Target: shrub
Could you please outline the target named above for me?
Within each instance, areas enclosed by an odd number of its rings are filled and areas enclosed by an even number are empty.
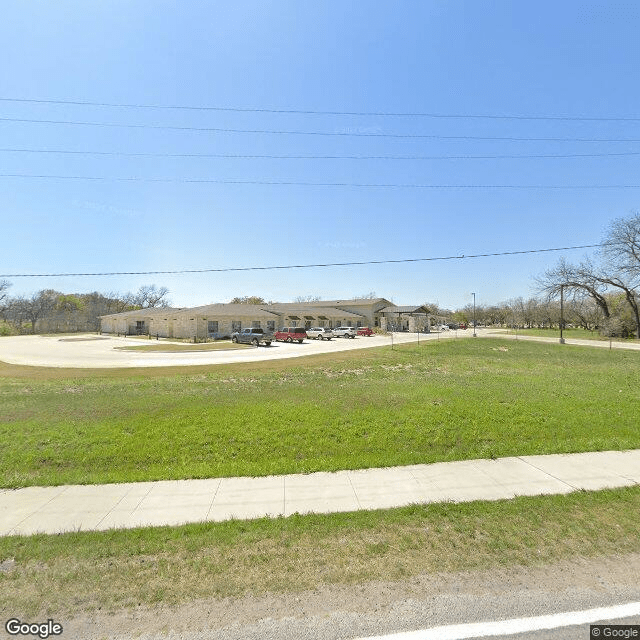
[[[11,324],[5,321],[0,321],[0,336],[10,336],[19,334],[18,330]]]

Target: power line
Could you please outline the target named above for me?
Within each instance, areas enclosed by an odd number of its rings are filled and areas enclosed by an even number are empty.
[[[354,137],[377,138],[412,139],[472,140],[526,142],[534,141],[551,142],[581,142],[592,143],[596,142],[621,143],[629,143],[640,142],[640,139],[630,138],[573,138],[539,137],[488,136],[416,134],[382,133],[343,131],[326,132],[316,131],[291,130],[246,129],[211,127],[203,127],[168,125],[132,124],[105,122],[17,118],[0,117],[1,122],[49,124],[114,128],[190,131],[217,133],[231,133],[254,134],[312,136],[327,137]]]
[[[487,114],[452,114],[432,112],[395,112],[373,111],[350,111],[316,110],[289,108],[259,108],[230,106],[226,107],[216,106],[146,104],[142,103],[125,103],[72,100],[34,99],[7,97],[0,97],[0,101],[5,102],[37,104],[46,104],[122,108],[161,110],[179,110],[225,112],[260,113],[314,115],[349,116],[384,117],[413,117],[455,119],[533,120],[553,121],[638,122],[640,118],[630,117],[600,117],[555,115]]]
[[[386,260],[307,264],[249,267],[239,267],[169,270],[144,271],[79,273],[59,273],[27,274],[23,273],[11,274],[0,274],[0,278],[39,277],[73,277],[96,276],[141,275],[173,275],[197,273],[217,273],[250,271],[283,270],[309,268],[322,268],[342,266],[357,266],[364,265],[408,263],[467,259],[552,252],[600,247],[611,243],[595,244],[554,248],[548,248],[467,255],[457,255],[438,257]]]
[[[258,159],[332,160],[391,160],[412,161],[435,160],[466,160],[507,159],[558,159],[579,158],[639,156],[640,152],[589,153],[577,154],[511,154],[489,155],[443,155],[437,156],[415,155],[301,155],[287,154],[283,155],[273,154],[220,154],[198,153],[167,153],[77,150],[55,149],[11,148],[0,148],[0,152],[15,153],[50,154],[86,155],[128,157],[181,158]]]
[[[635,189],[640,188],[640,184],[620,184],[600,185],[596,184],[582,185],[548,185],[534,184],[530,185],[498,184],[430,184],[408,183],[377,183],[331,182],[287,181],[261,180],[204,179],[194,178],[151,178],[67,175],[36,174],[0,173],[0,178],[71,180],[130,182],[157,183],[206,184],[249,185],[328,187],[382,188],[439,189],[501,189],[524,190],[528,189],[551,190],[578,190]]]

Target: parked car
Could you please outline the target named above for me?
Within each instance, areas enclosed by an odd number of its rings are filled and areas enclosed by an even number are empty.
[[[296,341],[302,343],[304,339],[308,337],[305,329],[301,327],[286,327],[275,333],[275,340],[278,341],[290,342]]]
[[[273,339],[273,333],[267,332],[260,328],[246,328],[232,334],[231,338],[233,343],[239,343],[252,344],[257,347],[260,343],[264,343],[266,346],[270,346]]]
[[[332,330],[328,328],[317,327],[313,327],[306,330],[307,337],[311,339],[329,340],[335,336]]]
[[[467,328],[467,325],[465,323],[461,323],[459,326],[459,329],[464,330],[468,329]]]
[[[360,336],[370,336],[374,335],[374,333],[371,328],[367,327],[359,327],[357,330],[357,335]]]
[[[338,327],[333,330],[334,336],[337,337],[351,338],[355,338],[356,334],[356,329],[353,327]]]
[[[448,325],[442,324],[443,325],[439,325],[437,328],[438,331],[448,331],[449,329]]]

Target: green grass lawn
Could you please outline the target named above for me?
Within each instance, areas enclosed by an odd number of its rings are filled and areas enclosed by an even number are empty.
[[[4,365],[0,369],[0,485],[5,487],[287,473],[399,465],[497,456],[634,448],[639,447],[640,353],[598,350],[589,348],[483,339],[388,347],[284,361],[196,368],[99,372],[52,370]]]
[[[405,580],[413,576],[525,566],[539,566],[563,561],[584,563],[585,558],[640,553],[640,487],[592,492],[575,492],[567,495],[524,497],[504,501],[412,506],[399,509],[215,523],[141,529],[0,538],[0,561],[10,558],[16,561],[12,569],[0,573],[0,610],[25,619],[63,618],[81,612],[108,611],[157,604],[170,605],[201,599],[237,598],[246,595],[294,592],[335,584],[358,584],[373,580]],[[473,579],[468,572],[461,580]]]
[[[572,328],[563,330],[563,338],[568,339],[595,340],[599,340],[608,342],[609,338],[601,335],[596,331],[587,331],[583,329],[578,329]],[[505,333],[512,335],[522,335],[540,337],[546,337],[559,338],[560,334],[559,329],[548,329],[550,328],[540,329],[535,328],[531,329],[520,329],[516,330],[512,329],[505,330]],[[615,342],[640,342],[635,338],[611,338]]]

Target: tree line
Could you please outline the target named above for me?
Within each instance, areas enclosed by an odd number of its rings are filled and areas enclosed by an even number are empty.
[[[598,331],[605,336],[640,337],[640,298],[637,291],[640,286],[640,212],[628,217],[614,220],[608,228],[598,251],[573,264],[564,258],[535,279],[538,295],[527,299],[519,297],[494,305],[475,305],[475,319],[478,324],[534,328],[559,328],[561,321],[560,296],[563,296],[563,323],[592,331]],[[97,331],[100,327],[100,316],[136,309],[169,306],[168,288],[145,285],[135,293],[118,294],[114,293],[65,294],[51,289],[41,290],[31,296],[10,297],[9,292],[11,284],[7,281],[0,281],[0,335],[11,333],[70,331]],[[455,311],[427,302],[426,306],[432,316],[440,320],[471,324],[474,318],[474,310],[471,304]],[[260,296],[233,297],[231,303],[250,304],[267,304]],[[293,301],[302,303],[319,300],[314,296],[300,296]],[[375,298],[375,292],[369,292],[360,298]]]
[[[509,326],[524,328],[559,328],[561,322],[590,331],[597,331],[605,336],[636,337],[640,340],[640,298],[637,291],[640,286],[640,214],[636,213],[628,218],[615,219],[609,226],[598,250],[575,264],[562,257],[558,263],[534,279],[538,295],[527,299],[519,297],[494,305],[477,305],[475,309],[476,320],[479,324]],[[460,322],[472,323],[474,310],[471,304],[456,311],[439,308],[437,304],[424,303],[436,316]]]
[[[8,335],[26,333],[96,331],[100,330],[100,316],[143,308],[169,307],[168,297],[168,288],[154,285],[143,285],[137,292],[121,294],[115,292],[107,293],[92,292],[67,294],[51,289],[44,289],[27,296],[9,296],[11,282],[4,280],[0,282],[0,335]]]

